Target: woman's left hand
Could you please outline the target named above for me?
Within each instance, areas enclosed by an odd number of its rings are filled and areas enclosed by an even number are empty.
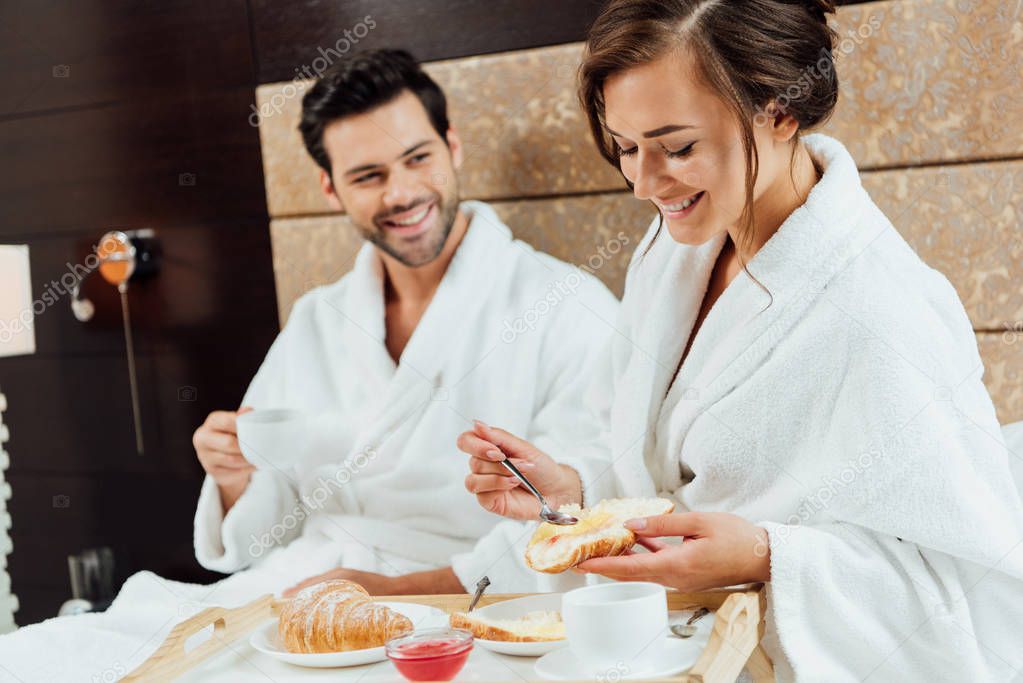
[[[652,581],[684,591],[698,591],[751,582],[765,582],[770,580],[770,552],[767,531],[734,514],[690,512],[655,516],[630,520],[625,525],[637,534],[637,542],[652,552],[646,553],[632,553],[617,557],[594,558],[579,564],[574,571],[597,574],[622,581]],[[668,545],[656,537],[685,537],[681,545]]]

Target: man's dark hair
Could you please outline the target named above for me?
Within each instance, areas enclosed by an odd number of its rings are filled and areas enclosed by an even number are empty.
[[[395,49],[379,49],[355,53],[332,65],[303,97],[302,115],[299,127],[306,149],[320,167],[331,174],[331,163],[323,144],[323,130],[331,122],[344,117],[361,114],[388,103],[407,90],[413,93],[423,105],[433,126],[444,141],[449,127],[445,94],[407,51]]]

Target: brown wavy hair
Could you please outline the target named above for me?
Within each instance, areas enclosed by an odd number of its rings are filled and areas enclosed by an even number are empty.
[[[757,116],[770,116],[769,105],[777,112],[790,114],[799,124],[796,136],[827,121],[838,100],[838,82],[832,54],[838,34],[828,25],[827,15],[835,12],[834,0],[611,0],[591,26],[579,75],[579,98],[600,154],[621,172],[620,151],[605,128],[604,84],[612,75],[653,61],[674,51],[687,51],[695,60],[697,76],[725,102],[739,124],[746,161],[746,202],[739,221],[740,246],[748,248],[753,239],[753,193],[759,163],[752,129]]]

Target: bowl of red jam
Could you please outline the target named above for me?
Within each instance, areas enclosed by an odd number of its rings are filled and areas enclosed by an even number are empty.
[[[473,647],[473,636],[471,632],[461,629],[445,628],[422,629],[390,640],[385,645],[386,654],[401,674],[409,681],[450,681],[459,673],[464,666]]]

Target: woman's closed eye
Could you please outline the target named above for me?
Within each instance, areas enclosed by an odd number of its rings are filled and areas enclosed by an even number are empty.
[[[690,154],[696,142],[687,145],[678,150],[670,150],[662,145],[661,147],[667,157],[671,158],[684,158]],[[620,144],[618,147],[618,152],[620,156],[633,156],[637,151],[638,147],[634,146],[630,148],[623,148]]]
[[[682,158],[687,156],[691,153],[694,146],[695,142],[687,145],[678,150],[671,150],[665,149],[666,155],[671,158]]]

